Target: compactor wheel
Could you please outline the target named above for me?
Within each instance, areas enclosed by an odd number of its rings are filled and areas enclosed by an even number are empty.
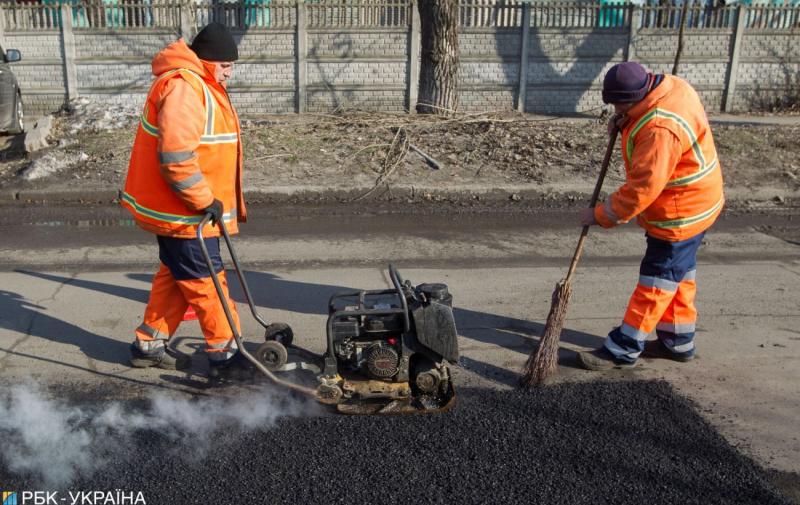
[[[285,323],[274,323],[266,326],[265,337],[265,341],[276,341],[280,343],[285,347],[291,346],[293,339],[293,332],[290,326]]]
[[[288,362],[288,352],[285,346],[277,340],[270,340],[261,345],[256,351],[255,355],[258,360],[262,363],[271,371],[276,371]]]

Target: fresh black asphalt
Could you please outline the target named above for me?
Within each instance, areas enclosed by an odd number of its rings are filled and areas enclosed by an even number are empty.
[[[346,503],[351,504],[481,503],[616,504],[786,504],[790,503],[773,488],[756,465],[736,451],[665,382],[616,381],[558,385],[530,392],[477,389],[460,389],[457,406],[449,413],[427,416],[359,417],[336,414],[285,418],[269,429],[216,431],[209,446],[200,452],[186,449],[172,437],[146,430],[136,431],[133,441],[108,450],[115,456],[101,469],[72,483],[65,489],[141,491],[148,504]],[[0,466],[0,481],[5,489],[36,489],[35,477],[12,474]]]

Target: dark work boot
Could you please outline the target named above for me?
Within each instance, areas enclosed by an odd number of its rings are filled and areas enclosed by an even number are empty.
[[[154,367],[169,370],[183,370],[191,367],[191,357],[186,355],[175,352],[165,346],[152,351],[143,351],[134,343],[130,345],[131,359],[131,366],[138,368],[145,368]]]
[[[578,352],[578,361],[581,366],[587,370],[596,371],[608,370],[616,368],[630,368],[636,366],[636,362],[629,362],[617,358],[609,351],[604,347],[590,351],[582,352]]]
[[[244,357],[240,352],[236,352],[231,358],[224,360],[209,360],[209,377],[212,383],[217,384],[222,384],[236,382],[243,382],[252,381],[255,375],[255,366]]]
[[[696,355],[695,349],[686,353],[676,353],[667,348],[661,340],[651,340],[646,342],[641,357],[667,359],[679,362],[687,362],[693,360]]]

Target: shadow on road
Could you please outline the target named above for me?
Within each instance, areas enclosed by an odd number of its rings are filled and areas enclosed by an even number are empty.
[[[0,290],[0,328],[11,330],[21,334],[23,339],[32,336],[59,343],[72,345],[80,349],[88,358],[114,364],[121,364],[127,362],[128,352],[128,344],[94,333],[45,313],[46,308],[32,303],[20,295],[11,291]],[[3,342],[4,351],[11,353],[16,344],[9,342]],[[70,280],[65,278],[64,282]]]
[[[245,277],[255,302],[259,306],[266,308],[308,314],[327,315],[327,301],[333,294],[360,289],[344,286],[326,285],[289,281],[269,273],[246,271]],[[527,355],[536,344],[544,329],[543,324],[526,320],[458,307],[458,293],[454,293],[454,315],[459,333],[462,337],[482,343],[495,345],[522,353]],[[604,337],[573,330],[566,329],[562,332],[561,341],[585,347],[597,347],[603,343]],[[229,281],[233,298],[238,302],[246,302],[235,274],[229,273]],[[417,282],[435,282],[437,279],[411,279]],[[375,284],[367,289],[382,289],[377,280]]]
[[[39,272],[23,270],[17,269],[15,272],[61,284],[69,284],[70,286],[79,287],[93,291],[108,294],[113,296],[147,304],[149,297],[149,289],[141,289],[115,285],[106,283],[74,278]],[[152,281],[153,275],[148,276],[135,276],[145,278],[148,283]]]
[[[327,315],[328,300],[334,294],[357,290],[353,287],[290,281],[270,273],[245,271],[244,275],[257,307],[303,314]],[[458,307],[458,293],[454,293],[455,303],[454,314],[459,334],[467,339],[508,349],[526,356],[534,349],[545,326],[540,323]],[[71,332],[68,323],[61,322],[62,327],[58,328],[56,319],[51,318],[50,331],[39,335],[45,338],[66,340],[70,342],[96,340],[93,345],[84,344],[86,354],[93,358],[115,363],[125,362],[128,354],[127,345],[77,328]],[[145,304],[149,294],[148,289],[141,289],[30,271],[17,271],[24,274],[58,283],[63,283]],[[516,379],[517,370],[512,371],[465,357],[462,362],[471,370],[492,380],[503,382]],[[562,333],[562,341],[585,347],[598,347],[603,341],[602,337],[582,332],[566,329]],[[235,273],[228,271],[231,295],[240,304],[247,303]],[[562,349],[559,354],[559,361],[562,366],[574,366],[572,352]],[[129,279],[149,284],[153,275],[132,273],[126,275]],[[23,309],[21,303],[14,307],[8,307],[5,313],[16,313]],[[381,289],[380,283],[384,279],[376,279],[376,283],[367,289]],[[96,339],[109,340],[109,345],[97,345]],[[239,306],[240,313],[245,314],[248,308]]]

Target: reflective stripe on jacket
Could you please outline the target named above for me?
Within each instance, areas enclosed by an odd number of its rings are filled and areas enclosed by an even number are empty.
[[[223,86],[215,82],[213,64],[201,61],[181,38],[158,53],[152,63],[153,72],[157,77],[148,94],[133,147],[121,204],[131,212],[140,227],[158,235],[194,239],[197,227],[203,216],[201,211],[217,198],[223,203],[225,221],[230,233],[238,233],[238,221],[245,221],[246,213],[241,189],[242,167],[242,152],[238,117]],[[219,235],[218,228],[208,225],[203,234],[210,237]]]
[[[685,240],[707,230],[714,222],[724,206],[723,184],[721,170],[709,125],[699,96],[689,84],[677,77],[665,75],[663,81],[627,112],[627,121],[622,131],[622,149],[626,172],[626,183],[595,209],[595,216],[600,226],[610,227],[627,222],[634,217],[649,235],[667,241]]]

